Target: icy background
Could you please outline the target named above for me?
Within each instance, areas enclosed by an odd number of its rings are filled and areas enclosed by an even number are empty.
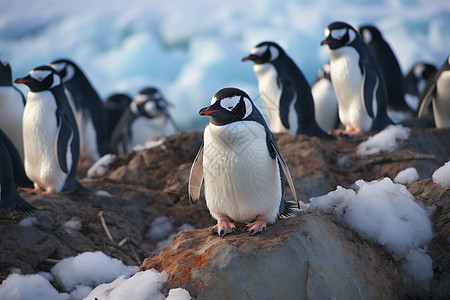
[[[327,48],[319,46],[324,30],[329,23],[338,20],[344,21],[356,26],[371,23],[379,27],[396,54],[404,73],[416,62],[423,60],[440,66],[450,51],[450,0],[355,0],[277,1],[273,0],[253,1],[231,0],[227,1],[183,0],[152,1],[126,0],[90,0],[68,1],[46,0],[15,0],[2,2],[0,13],[0,54],[11,63],[14,78],[25,75],[32,68],[61,57],[71,58],[81,66],[103,99],[115,92],[125,92],[133,95],[144,86],[155,85],[161,89],[169,101],[176,105],[172,112],[179,129],[201,129],[206,120],[197,116],[198,109],[209,104],[211,98],[218,89],[228,86],[236,86],[248,92],[258,106],[263,107],[258,97],[257,84],[251,62],[244,63],[240,61],[254,45],[264,40],[272,40],[278,42],[296,62],[311,83],[322,63],[328,60]]]

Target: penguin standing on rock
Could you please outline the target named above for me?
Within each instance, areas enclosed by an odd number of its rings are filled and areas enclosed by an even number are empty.
[[[44,191],[48,193],[57,193],[62,190],[79,191],[86,190],[75,177],[79,155],[79,137],[77,124],[67,99],[61,77],[51,66],[39,66],[30,71],[28,75],[22,78],[16,79],[16,83],[26,84],[30,89],[23,115],[23,134],[24,138],[25,170],[27,175],[34,183],[36,191]]]
[[[0,58],[0,127],[12,142],[16,148],[23,163],[23,147],[22,124],[22,116],[25,104],[25,98],[21,92],[17,88],[13,86],[12,79],[12,73],[10,65],[6,60]]]
[[[381,33],[378,28],[372,25],[360,26],[358,30],[364,41],[367,45],[372,56],[382,72],[386,86],[388,106],[387,105],[388,112],[392,117],[395,115],[399,117],[399,120],[412,117],[413,112],[407,104],[404,97],[405,93],[404,81],[404,77],[399,64],[394,53],[388,43],[383,38]],[[403,113],[403,116],[402,116],[398,113]]]
[[[21,212],[26,214],[30,214],[37,210],[36,208],[30,204],[19,195],[14,185],[13,179],[14,175],[13,167],[10,155],[6,146],[4,138],[8,139],[5,134],[0,130],[0,211],[10,211]]]
[[[338,100],[339,112],[339,116],[341,123],[345,126],[345,130],[334,130],[337,134],[349,136],[359,136],[371,131],[378,131],[383,129],[388,125],[393,123],[387,114],[387,97],[386,88],[382,73],[371,55],[367,46],[355,29],[348,24],[341,22],[334,22],[327,27],[325,31],[325,40],[321,41],[321,45],[328,45],[330,58],[330,74],[334,89]]]
[[[103,103],[95,90],[83,72],[74,62],[67,59],[60,59],[52,62],[51,66],[60,73],[65,86],[73,100],[76,108],[76,117],[79,128],[81,145],[80,160],[82,164],[88,165],[97,160],[104,155],[112,152],[111,148],[108,142],[108,133],[106,112]]]
[[[426,112],[427,108],[432,101],[434,121],[437,128],[445,128],[450,127],[450,57],[449,55],[435,75],[434,79],[430,85],[424,92],[424,96],[420,107],[418,116],[421,117]]]
[[[168,108],[169,103],[164,99],[160,91],[153,87],[148,87],[143,89],[135,95],[127,110],[123,114],[112,134],[111,139],[111,144],[118,153],[123,155],[128,153],[135,146],[144,142],[151,137],[168,136],[175,134],[177,131],[176,127],[169,113]]]
[[[268,115],[271,130],[275,133],[304,134],[311,136],[316,136],[322,138],[332,138],[318,126],[315,118],[313,98],[311,93],[311,89],[304,75],[292,60],[279,45],[273,42],[262,42],[254,47],[250,52],[250,54],[242,59],[244,61],[254,61],[255,64],[253,68],[258,80],[258,85],[261,98]]]
[[[236,226],[230,221],[243,222],[250,222],[243,230],[248,231],[250,236],[260,232],[265,233],[267,224],[272,223],[279,218],[290,216],[299,204],[291,176],[277,146],[276,142],[263,117],[246,93],[236,88],[226,88],[218,91],[212,99],[211,106],[201,109],[199,115],[210,116],[210,121],[206,126],[204,132],[204,142],[197,155],[192,166],[189,178],[189,197],[192,203],[196,203],[200,196],[201,185],[204,179],[205,197],[207,206],[211,214],[218,222],[211,231],[222,237],[227,234],[236,232]],[[296,202],[287,202],[282,199],[284,190],[285,179],[287,180]]]

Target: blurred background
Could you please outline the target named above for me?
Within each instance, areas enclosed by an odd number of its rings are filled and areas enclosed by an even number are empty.
[[[231,86],[240,88],[248,92],[259,108],[263,106],[258,96],[257,81],[250,62],[242,63],[241,59],[258,43],[265,40],[271,40],[280,44],[297,64],[311,84],[322,64],[328,61],[327,47],[320,47],[320,42],[324,37],[324,30],[330,22],[339,20],[349,23],[355,27],[366,24],[373,24],[378,27],[396,55],[405,75],[414,63],[424,60],[439,67],[450,52],[450,0],[307,0],[287,1],[263,0],[244,1],[240,0],[215,1],[199,0],[148,0],[79,0],[75,1],[55,0],[4,0],[0,12],[0,55],[10,63],[13,70],[13,78],[23,76],[36,66],[46,64],[58,58],[70,58],[80,66],[103,99],[116,92],[123,92],[132,96],[142,88],[148,86],[157,86],[173,106],[172,115],[180,130],[202,129],[207,120],[198,116],[199,109],[209,104],[214,93],[221,88]],[[26,87],[20,86],[23,91],[27,93]]]

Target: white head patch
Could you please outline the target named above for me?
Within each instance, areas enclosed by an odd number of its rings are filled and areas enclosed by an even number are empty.
[[[1,57],[0,56],[0,61],[3,65],[4,66],[6,67],[8,65],[8,61]]]
[[[60,76],[56,75],[58,74],[53,74],[53,82],[50,88],[52,88],[61,84],[61,80]]]
[[[260,47],[255,47],[251,49],[250,54],[256,55],[258,56],[262,56],[265,51],[266,53],[266,51],[268,47],[269,46],[265,45]]]
[[[422,76],[422,72],[424,71],[425,67],[423,64],[419,64],[415,66],[413,70],[414,74],[416,78],[421,78]]]
[[[226,98],[222,99],[220,103],[221,107],[229,111],[232,111],[234,108],[239,102],[241,98],[241,96],[232,96],[234,97]],[[244,97],[243,99],[245,104],[245,114],[243,118],[241,119],[244,119],[248,117],[251,113],[252,111],[252,107],[251,103],[248,99]]]
[[[145,103],[144,108],[147,113],[152,116],[157,114],[157,107],[155,102],[153,101],[147,101],[149,102]]]
[[[331,31],[331,36],[333,39],[340,40],[344,37],[348,30],[347,28],[343,28],[341,29],[335,29]]]
[[[369,31],[371,30],[363,30],[362,33],[363,38],[366,43],[370,43],[372,41],[373,37],[371,32]]]
[[[41,82],[51,74],[52,72],[48,70],[32,70],[29,74],[32,78],[40,82]]]

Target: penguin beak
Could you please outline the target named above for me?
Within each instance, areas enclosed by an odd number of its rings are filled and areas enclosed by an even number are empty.
[[[31,80],[32,79],[28,76],[25,77],[16,79],[14,82],[17,83],[25,84],[30,82]]]
[[[330,42],[331,42],[329,38],[326,39],[322,41],[321,42],[320,44],[321,46],[330,44]]]
[[[203,108],[199,111],[199,114],[203,116],[205,115],[209,115],[219,111],[218,109],[215,109],[211,106]]]
[[[247,56],[243,58],[242,57],[242,61],[248,61],[250,60],[255,61],[255,55],[251,54]]]

